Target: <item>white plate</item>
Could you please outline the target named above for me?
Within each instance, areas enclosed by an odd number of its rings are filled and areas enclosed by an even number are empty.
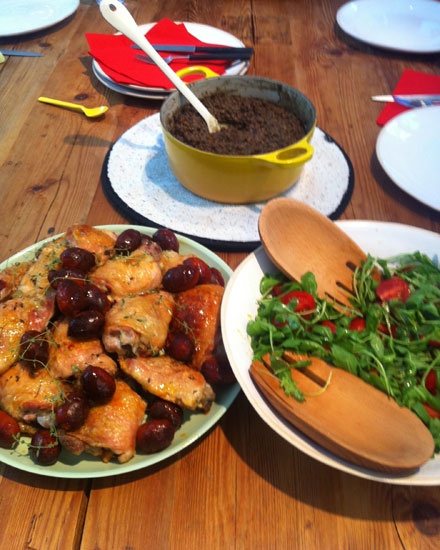
[[[402,485],[440,485],[440,454],[423,466],[418,472],[408,476],[392,476],[375,472],[355,466],[339,458],[320,447],[278,416],[262,397],[254,385],[249,374],[252,352],[246,330],[248,322],[256,316],[260,295],[259,286],[263,274],[276,271],[261,247],[243,261],[235,271],[227,286],[222,305],[222,316],[223,338],[228,356],[236,377],[249,401],[261,418],[278,434],[301,451],[321,462],[342,471],[367,479]],[[432,257],[440,253],[440,235],[426,230],[399,224],[363,221],[343,221],[336,223],[366,251],[378,257],[386,258],[398,253],[411,253],[418,250]]]
[[[120,464],[114,461],[106,464],[99,459],[85,454],[77,457],[66,451],[62,451],[57,463],[51,466],[40,466],[34,463],[27,454],[20,455],[17,451],[8,450],[0,448],[0,461],[21,470],[51,477],[68,478],[93,478],[113,476],[138,470],[168,459],[194,443],[216,424],[227,410],[241,390],[238,383],[216,391],[216,399],[208,413],[185,413],[182,427],[176,432],[173,442],[166,450],[150,455],[144,455],[138,454],[125,464]],[[198,256],[211,266],[218,268],[226,281],[230,278],[232,271],[217,255],[201,245],[189,239],[179,236],[180,249],[183,254],[193,253]],[[15,262],[22,262],[33,258],[37,250],[45,243],[56,238],[55,236],[30,246],[0,264],[0,271]],[[119,233],[129,228],[135,228],[147,235],[151,235],[157,230],[143,226],[123,225],[106,225],[101,227]]]
[[[402,189],[423,203],[435,209],[440,211],[440,107],[433,106],[414,109],[405,112],[390,120],[380,131],[376,145],[376,154],[381,165],[390,178]]]
[[[95,75],[100,82],[105,86],[111,90],[121,94],[133,97],[144,99],[150,99],[161,100],[165,99],[168,95],[168,91],[141,91],[131,87],[122,85],[115,82],[103,73],[96,62],[92,62],[92,69]]]
[[[5,37],[19,35],[39,31],[56,24],[67,18],[75,12],[79,5],[79,0],[1,0],[0,23],[0,37]]]
[[[375,46],[393,50],[417,53],[431,53],[440,51],[440,2],[428,0],[356,0],[343,5],[338,11],[336,16],[337,22],[343,31],[355,38]]]
[[[94,72],[98,79],[106,86],[115,91],[128,95],[151,99],[163,99],[169,95],[173,90],[158,88],[133,85],[125,85],[117,83],[107,75],[97,61],[93,59],[92,66]],[[214,27],[197,23],[185,22],[184,24],[188,32],[200,40],[208,44],[217,44],[234,47],[245,47],[244,43],[230,33]],[[242,75],[246,73],[250,64],[249,61],[238,61],[230,65],[226,70],[224,75]],[[157,23],[152,23],[138,25],[144,35]]]

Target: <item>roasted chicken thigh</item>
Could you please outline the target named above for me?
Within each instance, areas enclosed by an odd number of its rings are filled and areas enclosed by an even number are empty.
[[[54,406],[62,400],[64,393],[70,390],[70,386],[59,380],[53,378],[45,368],[40,368],[34,372],[19,362],[0,376],[0,408],[19,421],[22,431],[31,432],[38,417],[44,417],[51,414]]]
[[[102,338],[105,349],[109,352],[116,353],[121,356],[127,356],[141,355],[146,356],[158,354],[165,345],[174,305],[173,295],[164,291],[159,291],[143,295],[126,297],[117,301],[106,315],[105,325]]]
[[[68,336],[68,319],[63,319],[55,324],[52,334],[53,341],[51,343],[49,354],[48,370],[54,378],[66,379],[73,376],[78,377],[90,365],[102,368],[115,377],[118,369],[116,362],[104,351],[100,338],[76,339]]]
[[[54,295],[49,292],[40,298],[27,297],[21,298],[12,298],[4,302],[0,303],[0,374],[4,372],[19,359],[20,351],[20,340],[24,333],[29,330],[35,330],[39,332],[45,331],[48,323],[54,312]]]
[[[84,424],[75,431],[67,432],[60,432],[59,436],[62,446],[77,455],[86,452],[99,457],[106,463],[114,457],[121,463],[127,462],[135,453],[137,429],[142,422],[145,413],[146,405],[142,398],[123,381],[119,380],[116,384],[116,390],[112,399],[109,403],[92,407]]]
[[[201,370],[204,361],[211,356],[220,338],[220,310],[221,302],[224,290],[221,286],[213,284],[206,284],[202,285],[198,285],[191,289],[177,294],[175,300],[176,304],[174,310],[173,319],[169,331],[178,333],[183,332],[189,336],[193,342],[195,350],[191,362],[191,366],[197,370]]]

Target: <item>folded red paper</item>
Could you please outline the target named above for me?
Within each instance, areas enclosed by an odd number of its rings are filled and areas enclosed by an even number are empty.
[[[151,88],[173,89],[175,87],[156,65],[147,63],[134,58],[141,52],[131,47],[133,42],[123,35],[112,35],[87,33],[86,38],[88,42],[90,55],[96,60],[103,72],[115,82],[124,85],[134,85]],[[201,46],[212,45],[203,42],[190,34],[183,23],[178,24],[168,19],[163,19],[154,25],[145,35],[151,44],[172,44]],[[218,60],[200,63],[219,74],[223,74],[226,68],[231,64],[231,60]],[[184,67],[198,64],[194,61],[181,60],[173,62],[169,65],[176,71]],[[162,54],[164,58],[167,54]]]
[[[433,75],[412,70],[405,70],[402,75],[398,83],[392,92],[392,95],[417,94],[440,94],[440,76]],[[376,121],[378,125],[383,126],[394,117],[408,109],[408,108],[396,103],[388,103],[383,109]]]

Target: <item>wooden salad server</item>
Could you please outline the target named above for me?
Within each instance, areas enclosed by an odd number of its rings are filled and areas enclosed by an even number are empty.
[[[400,407],[394,400],[354,375],[340,369],[331,367],[317,358],[307,357],[313,364],[302,372],[292,368],[292,376],[298,377],[299,388],[311,395],[302,403],[286,395],[277,377],[267,368],[271,361],[266,357],[266,365],[255,361],[251,367],[251,373],[256,384],[279,414],[317,443],[337,455],[358,465],[376,470],[398,473],[413,471],[430,458],[434,451],[434,443],[430,432],[419,418],[407,408]],[[318,294],[322,298],[331,297],[341,304],[350,306],[349,296],[352,289],[353,271],[366,257],[365,253],[335,224],[316,210],[298,201],[287,198],[277,198],[267,203],[261,213],[259,220],[259,232],[265,252],[278,269],[291,279],[298,280],[308,271],[314,274],[317,282]],[[290,362],[297,361],[294,354],[288,356]]]
[[[278,379],[271,370],[269,355],[264,357],[264,362],[253,361],[250,371],[254,382],[268,401],[281,416],[311,439],[332,453],[356,465],[376,471],[398,474],[407,474],[416,470],[434,455],[434,441],[428,429],[408,408],[399,406],[392,398],[353,375],[341,369],[331,367],[321,359],[285,352],[283,358],[288,363],[306,360],[312,361],[310,366],[291,369],[291,376],[305,395],[305,401],[301,402],[292,397],[287,396]]]
[[[263,208],[259,218],[259,233],[265,252],[277,268],[291,279],[300,280],[302,275],[309,271],[315,275],[320,299],[328,296],[349,307],[348,293],[352,288],[353,269],[367,257],[360,247],[333,222],[311,207],[293,199],[285,198],[278,198],[270,201]]]

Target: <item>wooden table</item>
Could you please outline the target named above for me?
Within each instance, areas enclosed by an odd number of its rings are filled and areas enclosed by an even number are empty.
[[[183,549],[208,548],[267,549],[304,548],[343,549],[400,548],[440,548],[440,489],[432,487],[407,487],[373,482],[331,469],[291,447],[261,421],[242,393],[217,426],[189,450],[154,467],[129,474],[94,480],[57,479],[30,474],[0,464],[0,545],[2,549]],[[68,20],[34,35],[1,40],[1,46],[43,52],[44,58],[9,58],[0,68],[0,260],[43,238],[65,230],[72,223],[108,224],[128,222],[106,200],[101,185],[101,168],[108,149],[128,128],[159,109],[161,103],[120,95],[102,86],[93,75],[85,36],[86,32],[112,33],[93,0],[82,0],[76,14]],[[156,21],[164,17],[213,25],[225,29],[256,49],[249,73],[287,82],[303,91],[316,105],[319,125],[347,151],[356,172],[353,196],[341,218],[400,222],[440,232],[440,214],[403,193],[381,170],[374,152],[379,129],[375,121],[382,107],[369,99],[372,94],[390,93],[406,67],[440,75],[439,56],[407,55],[377,50],[354,43],[335,28],[335,14],[344,0],[210,0],[127,0],[126,5],[138,22]],[[70,111],[41,105],[36,101],[40,94],[91,105],[108,104],[110,108],[104,119],[93,121]],[[224,251],[218,253],[234,269],[246,255]]]

